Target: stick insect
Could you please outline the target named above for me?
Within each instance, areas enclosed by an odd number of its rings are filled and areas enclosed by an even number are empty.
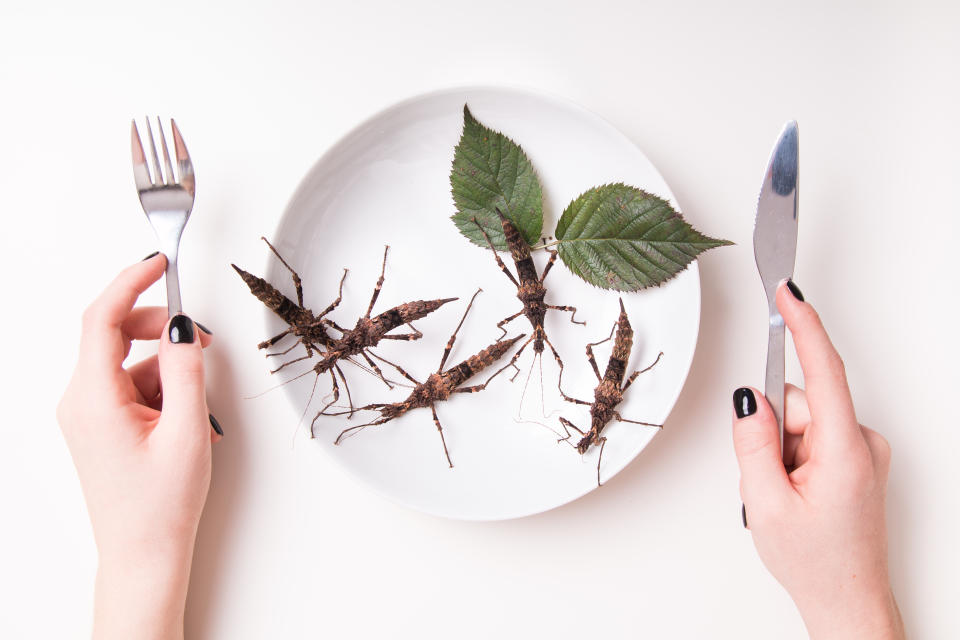
[[[542,355],[545,343],[550,349],[562,372],[563,363],[557,351],[547,337],[544,327],[545,316],[548,309],[571,312],[570,322],[583,325],[587,323],[575,320],[576,307],[545,304],[546,289],[544,283],[559,254],[555,251],[548,251],[550,257],[543,270],[542,275],[538,275],[529,246],[514,225],[503,214],[499,209],[495,209],[501,222],[505,238],[517,271],[517,278],[509,271],[499,256],[485,230],[474,220],[487,242],[500,269],[517,288],[517,296],[524,306],[520,311],[498,322],[497,326],[503,333],[501,337],[506,335],[505,325],[521,315],[526,316],[534,331],[502,370],[512,366],[516,369],[512,381],[520,371],[515,363],[528,345],[533,342],[534,360]]]
[[[619,317],[607,338],[595,343],[589,343],[586,347],[587,358],[599,382],[595,390],[593,403],[570,397],[560,388],[561,395],[569,402],[590,407],[591,423],[590,429],[585,432],[563,417],[559,418],[567,435],[557,442],[569,441],[572,436],[571,429],[582,436],[575,447],[580,454],[584,454],[591,446],[600,445],[600,451],[597,464],[597,485],[600,486],[600,468],[603,452],[607,438],[601,435],[602,430],[612,420],[653,427],[662,428],[663,425],[626,419],[616,409],[622,400],[625,392],[639,375],[652,369],[664,355],[661,351],[654,362],[645,368],[634,372],[623,382],[633,343],[633,332],[621,298]],[[592,348],[608,341],[614,336],[616,330],[613,349],[603,376],[601,377]]]
[[[348,383],[338,362],[346,360],[375,374],[389,387],[393,386],[370,356],[378,357],[369,350],[382,339],[415,340],[424,335],[411,326],[413,333],[385,335],[389,331],[401,325],[423,317],[455,298],[426,301],[416,301],[399,305],[371,319],[370,315],[384,282],[386,260],[389,246],[385,247],[381,272],[365,315],[358,320],[354,329],[348,331],[326,316],[338,306],[342,299],[342,289],[347,272],[346,268],[339,284],[338,297],[319,314],[315,315],[303,305],[302,283],[300,277],[267,240],[263,238],[275,255],[291,273],[297,293],[297,304],[264,280],[232,265],[248,285],[252,293],[286,322],[290,326],[279,334],[259,344],[259,348],[269,348],[291,332],[299,338],[298,342],[285,351],[267,354],[271,356],[285,355],[298,344],[304,344],[307,355],[284,362],[270,373],[275,373],[287,366],[313,357],[315,351],[322,359],[311,369],[319,375],[330,372],[332,387],[332,398],[325,408],[339,400],[340,392],[337,376],[342,381],[352,410],[353,405]],[[370,369],[355,361],[351,356],[362,355]],[[338,339],[327,332],[329,327],[342,334]]]
[[[335,440],[335,444],[339,444],[346,437],[366,427],[381,425],[391,421],[414,409],[430,407],[432,413],[433,421],[439,433],[448,465],[453,468],[452,462],[435,406],[439,402],[448,400],[453,393],[475,393],[483,390],[496,375],[492,376],[482,384],[473,386],[460,386],[466,381],[497,361],[524,336],[524,334],[505,340],[500,340],[446,370],[444,368],[458,333],[480,290],[478,290],[471,299],[458,325],[446,344],[439,367],[422,383],[398,366],[393,365],[399,373],[416,385],[407,398],[401,402],[369,404],[357,410],[374,410],[380,413],[380,418],[364,424],[352,426],[342,431]],[[340,412],[323,415],[342,415],[349,412]]]
[[[371,312],[379,296],[384,280],[388,245],[384,252],[382,268],[365,314],[358,319],[353,329],[346,329],[331,320],[323,320],[342,334],[340,338],[330,341],[326,346],[326,350],[312,369],[318,377],[329,371],[333,382],[332,398],[315,416],[313,422],[339,399],[339,389],[332,371],[337,369],[339,361],[358,355],[362,356],[379,377],[392,389],[392,385],[372,358],[382,361],[401,371],[398,366],[373,352],[371,348],[378,345],[381,340],[397,340],[408,341],[420,339],[424,335],[410,323],[422,318],[458,297],[430,300],[418,300],[400,304],[371,318]],[[388,332],[404,324],[411,328],[411,333],[388,334]],[[348,393],[349,416],[356,412]],[[313,430],[311,422],[311,435]]]
[[[275,345],[288,335],[294,335],[298,340],[286,350],[267,354],[268,357],[284,355],[301,343],[305,348],[306,355],[282,364],[270,373],[275,373],[289,364],[313,357],[314,352],[320,353],[334,344],[335,339],[327,330],[331,323],[325,316],[335,309],[342,300],[342,291],[347,272],[346,268],[340,281],[337,298],[320,313],[316,314],[304,306],[301,278],[266,238],[260,237],[291,274],[298,300],[294,302],[265,280],[246,271],[233,264],[231,265],[248,286],[252,294],[284,321],[289,326],[284,331],[258,344],[258,349],[266,349]],[[346,387],[346,378],[338,365],[335,369]]]

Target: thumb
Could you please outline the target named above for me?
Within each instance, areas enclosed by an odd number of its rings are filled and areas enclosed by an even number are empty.
[[[163,391],[162,420],[176,429],[196,429],[206,436],[210,426],[206,401],[202,349],[196,326],[190,318],[182,314],[178,314],[170,320],[162,336],[158,354],[159,370]]]
[[[748,511],[751,515],[762,506],[772,504],[787,496],[792,489],[781,455],[780,438],[776,419],[766,399],[753,389],[744,387],[736,390],[733,396],[735,415],[733,422],[733,436],[734,446],[741,472],[741,495]]]

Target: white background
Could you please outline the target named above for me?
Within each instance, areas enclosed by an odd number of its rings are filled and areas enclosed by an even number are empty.
[[[823,317],[846,362],[860,421],[886,434],[895,451],[888,497],[891,577],[910,635],[919,638],[957,637],[957,491],[956,335],[958,127],[958,11],[954,3],[608,2],[486,2],[220,4],[5,3],[0,12],[0,180],[4,358],[0,479],[0,632],[4,637],[84,637],[88,631],[96,556],[79,486],[53,412],[74,362],[81,310],[119,269],[154,250],[154,239],[136,200],[129,164],[128,120],[143,113],[174,115],[182,125],[199,174],[196,208],[182,246],[181,271],[187,311],[216,332],[217,344],[208,356],[209,399],[227,434],[216,448],[212,489],[200,530],[187,610],[187,635],[192,638],[413,637],[802,638],[805,631],[788,597],[765,571],[740,523],[737,469],[730,442],[730,393],[739,384],[761,385],[765,351],[765,301],[754,269],[751,242],[755,199],[767,155],[783,121],[796,117],[801,125],[801,217],[796,281]],[[431,518],[387,503],[346,479],[319,450],[289,436],[297,414],[281,392],[245,400],[270,384],[257,344],[263,323],[228,264],[266,265],[259,235],[272,233],[288,198],[310,165],[352,125],[399,99],[445,86],[502,83],[544,90],[570,98],[606,118],[640,146],[665,176],[688,219],[700,229],[738,243],[702,257],[702,329],[691,375],[664,430],[627,470],[588,497],[541,516],[489,525]],[[795,360],[789,359],[788,379],[802,381]],[[315,487],[298,485],[304,476],[323,478]],[[159,288],[147,300],[163,303]]]

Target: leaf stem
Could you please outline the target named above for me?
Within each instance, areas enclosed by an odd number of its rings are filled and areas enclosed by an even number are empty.
[[[552,242],[546,243],[542,245],[531,247],[531,250],[536,250],[545,249],[550,247],[559,245],[562,242],[559,240],[555,240]]]

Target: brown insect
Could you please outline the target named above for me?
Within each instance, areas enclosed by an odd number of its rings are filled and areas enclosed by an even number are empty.
[[[329,407],[339,400],[339,394],[336,379],[331,370],[336,368],[339,361],[357,355],[362,356],[379,377],[391,388],[393,387],[371,356],[400,370],[398,366],[373,352],[371,348],[376,346],[382,340],[398,340],[407,341],[419,339],[424,335],[410,323],[425,316],[457,298],[412,301],[394,307],[371,318],[372,309],[380,293],[384,281],[387,252],[390,247],[385,247],[381,274],[376,284],[366,312],[356,323],[353,329],[345,329],[334,322],[328,321],[331,326],[341,332],[342,336],[326,345],[326,351],[312,369],[319,378],[323,373],[330,372],[333,383],[333,393],[332,398],[315,417],[313,423]],[[410,327],[411,333],[388,334],[388,332],[404,324]],[[350,405],[350,415],[356,412],[348,393],[348,401]]]
[[[559,254],[555,251],[548,251],[550,257],[543,270],[542,275],[538,275],[529,246],[514,225],[497,209],[496,211],[501,222],[506,242],[517,271],[517,278],[510,272],[498,254],[485,230],[474,220],[487,242],[500,269],[517,288],[517,296],[524,306],[521,310],[497,323],[497,327],[506,335],[505,325],[521,315],[526,316],[533,329],[532,334],[503,369],[512,366],[517,370],[512,379],[520,372],[515,362],[532,341],[535,358],[542,355],[545,343],[549,347],[562,372],[563,364],[557,351],[547,337],[544,327],[546,313],[549,309],[571,312],[570,322],[583,325],[587,323],[574,320],[576,312],[576,307],[545,304],[546,289],[544,283]]]
[[[352,412],[353,405],[348,383],[339,365],[341,359],[363,367],[352,358],[358,355],[362,357],[378,377],[389,387],[394,386],[371,357],[393,364],[370,351],[381,339],[414,340],[424,335],[408,323],[425,316],[455,298],[426,301],[416,301],[402,304],[371,318],[372,309],[380,293],[385,277],[385,266],[389,246],[385,247],[381,271],[366,312],[349,331],[325,316],[338,306],[342,299],[342,289],[347,270],[341,279],[338,298],[321,313],[316,315],[303,306],[302,285],[299,275],[289,266],[270,243],[264,239],[277,257],[292,274],[298,299],[296,304],[263,279],[252,275],[233,265],[249,287],[254,295],[290,325],[287,330],[260,344],[260,349],[271,346],[292,332],[306,348],[308,355],[285,362],[270,373],[275,373],[288,365],[313,357],[315,351],[322,357],[312,369],[319,377],[324,373],[330,372],[332,387],[332,398],[323,409],[328,407],[339,400],[340,392],[337,375],[343,383]],[[403,324],[408,324],[413,333],[386,334]],[[336,339],[326,331],[329,326],[342,334]],[[268,355],[273,356],[288,353],[296,344],[285,351]]]
[[[471,299],[458,325],[446,344],[438,369],[422,383],[398,366],[393,365],[399,373],[416,385],[407,398],[401,402],[369,404],[357,410],[374,410],[380,412],[380,418],[364,424],[352,426],[342,431],[335,440],[335,444],[339,444],[346,437],[366,427],[385,424],[414,409],[429,407],[441,440],[449,468],[453,466],[435,406],[437,402],[448,400],[453,393],[474,393],[483,390],[496,375],[492,376],[482,384],[473,386],[460,386],[466,381],[501,358],[524,334],[505,340],[500,340],[446,370],[445,365],[458,333],[480,290],[478,290]],[[349,412],[340,412],[325,415],[342,415]]]
[[[262,302],[287,324],[288,328],[275,336],[258,344],[258,349],[266,349],[276,344],[286,336],[291,334],[297,337],[298,341],[285,351],[267,354],[270,356],[285,355],[299,344],[303,344],[307,352],[306,356],[288,362],[275,369],[272,373],[294,362],[312,357],[314,351],[320,352],[334,343],[334,338],[327,331],[327,327],[333,324],[324,317],[341,303],[343,285],[347,272],[346,268],[340,282],[337,298],[320,313],[316,314],[304,306],[301,278],[283,258],[271,243],[262,237],[262,239],[280,261],[291,273],[298,301],[294,302],[265,280],[249,273],[234,264],[231,265],[237,272],[248,286],[252,294]]]
[[[652,364],[645,368],[634,372],[623,382],[633,343],[633,332],[621,298],[619,317],[607,338],[595,343],[589,343],[586,347],[587,358],[599,382],[595,390],[593,403],[570,397],[560,389],[561,394],[566,401],[590,407],[591,425],[588,431],[584,432],[564,417],[559,417],[567,436],[558,441],[569,441],[572,436],[571,429],[580,434],[581,438],[575,446],[579,454],[584,454],[591,446],[600,445],[600,452],[597,465],[597,483],[600,487],[600,466],[605,445],[607,438],[601,435],[602,430],[612,420],[653,427],[662,428],[662,425],[626,419],[622,417],[616,409],[623,398],[624,393],[639,375],[652,369],[664,355],[661,351]],[[603,376],[601,377],[592,348],[609,341],[616,330],[613,349]]]

